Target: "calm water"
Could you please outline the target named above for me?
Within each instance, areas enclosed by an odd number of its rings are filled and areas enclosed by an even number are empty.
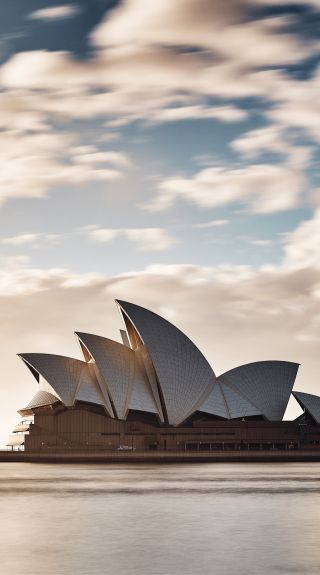
[[[53,465],[0,463],[1,573],[8,575],[110,575],[248,575],[299,574],[320,575],[320,464],[241,464],[147,465]]]

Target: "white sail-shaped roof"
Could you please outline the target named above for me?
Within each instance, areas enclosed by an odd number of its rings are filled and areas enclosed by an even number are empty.
[[[51,405],[59,401],[57,397],[54,395],[46,391],[40,390],[38,390],[26,407],[25,409],[30,409],[48,405]]]
[[[307,411],[312,417],[316,422],[320,424],[320,397],[312,394],[301,392],[294,391],[292,394],[297,400],[301,407]]]
[[[224,397],[227,404],[227,409],[229,414],[229,418],[232,419],[247,417],[252,416],[261,415],[261,411],[260,411],[254,406],[244,397],[235,389],[231,386],[221,382],[219,383]]]
[[[95,363],[96,372],[103,394],[109,398],[113,408],[114,416],[120,419],[124,419],[126,415],[130,387],[132,383],[134,368],[134,355],[131,349],[115,341],[99,336],[91,334],[77,332],[76,334],[81,342],[85,345]]]
[[[161,418],[155,400],[151,391],[150,383],[144,370],[144,367],[141,358],[135,354],[136,361],[135,362],[135,367],[130,398],[128,404],[128,409],[148,412],[157,414],[161,420]]]
[[[148,380],[143,370],[135,353],[130,347],[100,336],[84,333],[76,333],[79,339],[89,352],[94,361],[94,367],[102,389],[109,398],[113,408],[115,416],[119,419],[125,419],[129,409],[137,409],[159,413],[153,398]]]
[[[282,420],[284,414],[286,409],[298,370],[299,364],[283,361],[261,361],[244,365],[231,370],[223,374],[217,378],[218,383],[229,385],[253,406],[255,407],[258,413],[262,414],[269,420],[273,421]]]
[[[172,425],[179,425],[195,412],[200,411],[227,419],[239,418],[260,415],[271,421],[281,420],[287,406],[299,365],[295,363],[280,361],[264,361],[247,364],[228,371],[217,378],[207,361],[191,340],[176,327],[155,313],[131,303],[118,301],[126,330],[122,335],[124,345],[103,337],[85,333],[77,333],[85,361],[57,355],[32,353],[20,355],[39,383],[38,392],[26,409],[59,402],[70,408],[78,401],[104,406],[110,417],[125,420],[130,410],[143,411],[156,414],[161,422],[166,422]],[[294,392],[295,397],[316,420],[320,422],[320,397]]]
[[[157,377],[162,404],[167,416],[168,422],[173,425],[178,425],[192,413],[208,394],[215,382],[215,375],[209,364],[202,354],[189,338],[176,327],[158,315],[146,309],[131,303],[117,300],[122,314],[132,348],[136,349],[144,343],[150,357]]]
[[[76,400],[101,405],[105,405],[105,400],[99,385],[95,374],[94,369],[92,364],[87,364],[87,369],[82,371],[82,376],[80,380],[76,394]]]
[[[202,405],[200,405],[199,410],[200,411],[228,419],[233,419],[258,415],[262,415],[260,411],[254,406],[235,389],[232,386],[222,382],[221,378],[217,378],[216,383],[213,389]]]
[[[208,396],[205,400],[199,407],[199,411],[200,411],[228,419],[230,418],[229,410],[228,412],[227,408],[227,404],[222,392],[220,385],[217,382],[214,387]]]
[[[103,404],[107,408],[99,391],[98,384],[89,369],[86,363],[77,359],[52,354],[32,353],[20,354],[20,356],[27,365],[40,383],[40,391],[46,391],[55,395],[65,406],[73,406],[77,399],[81,399],[81,391],[84,385],[87,389],[86,393],[91,397],[90,402]],[[76,397],[79,389],[80,397]],[[40,381],[42,377],[46,382]]]

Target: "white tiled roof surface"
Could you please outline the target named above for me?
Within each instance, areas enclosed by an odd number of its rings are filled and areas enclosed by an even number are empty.
[[[140,336],[149,354],[156,373],[161,390],[168,418],[170,424],[177,425],[187,418],[195,409],[200,400],[211,390],[215,380],[214,372],[202,354],[189,338],[173,325],[155,313],[131,303],[118,301],[120,307],[127,315]]]
[[[293,395],[297,400],[301,406],[303,408],[307,410],[317,423],[320,423],[320,397],[312,394],[294,391]]]

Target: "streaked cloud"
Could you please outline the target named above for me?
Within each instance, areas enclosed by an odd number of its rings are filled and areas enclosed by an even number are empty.
[[[159,185],[158,196],[149,204],[148,209],[157,211],[167,209],[178,200],[183,200],[203,208],[215,208],[229,204],[239,202],[253,212],[258,213],[271,213],[290,209],[297,206],[305,185],[304,178],[300,170],[292,166],[265,164],[256,164],[233,169],[225,167],[217,167],[207,168],[198,172],[191,178],[173,177],[163,180]]]
[[[267,127],[255,129],[239,136],[231,142],[231,147],[238,152],[249,158],[254,158],[264,152],[269,152],[287,155],[291,151],[292,147],[288,143],[284,136],[283,132],[279,126],[272,125]]]
[[[97,243],[105,243],[113,241],[114,239],[123,237],[137,246],[138,250],[145,251],[160,251],[167,250],[174,246],[177,242],[165,229],[159,228],[122,228],[115,229],[109,228],[100,228],[94,229],[91,225],[89,230],[85,232],[90,240]]]
[[[76,163],[89,165],[102,164],[110,164],[116,167],[121,168],[127,168],[133,165],[128,155],[122,152],[112,151],[99,151],[96,147],[91,145],[92,146],[80,146],[76,147],[71,150],[71,157]]]
[[[158,123],[174,122],[193,119],[217,119],[229,123],[244,121],[248,116],[247,112],[235,106],[227,105],[229,106],[207,106],[195,105],[193,106],[170,107],[151,113],[148,122],[160,122]]]
[[[29,15],[29,19],[33,20],[48,21],[52,21],[75,17],[80,11],[80,7],[74,4],[64,4],[66,5],[61,5],[49,7],[40,9],[33,12]]]
[[[294,231],[286,235],[285,240],[285,261],[287,266],[295,268],[308,267],[315,267],[320,269],[320,211],[318,208],[309,220],[302,221]]]
[[[318,44],[302,40],[297,35],[286,31],[289,23],[285,16],[254,19],[249,9],[251,3],[234,0],[222,9],[219,2],[202,0],[196,5],[190,0],[164,0],[159,5],[143,0],[130,0],[107,12],[106,17],[91,35],[97,50],[90,60],[75,59],[69,52],[38,50],[14,54],[0,69],[0,81],[3,87],[0,97],[0,126],[8,131],[9,151],[13,140],[12,128],[16,130],[18,143],[12,156],[5,155],[2,159],[6,176],[0,176],[0,198],[21,197],[41,197],[59,183],[75,184],[85,182],[118,179],[130,162],[123,153],[90,149],[65,151],[72,164],[67,166],[56,154],[48,154],[42,150],[30,157],[25,151],[31,138],[28,133],[31,129],[34,135],[52,133],[52,123],[103,117],[108,130],[139,120],[149,124],[205,119],[231,123],[243,122],[250,114],[238,102],[245,97],[262,98],[266,106],[263,112],[270,126],[253,130],[234,139],[230,146],[244,158],[254,158],[265,152],[274,152],[291,157],[297,147],[295,161],[305,153],[296,141],[288,141],[285,131],[293,126],[313,140],[319,139],[318,73],[304,81],[292,79],[280,66],[292,62],[296,63],[317,52]],[[178,195],[200,205],[213,207],[239,201],[256,213],[289,209],[297,205],[304,186],[302,165],[299,174],[292,160],[282,166],[261,164],[231,169],[223,167],[201,171],[192,178],[168,178],[160,185],[160,196],[153,206],[170,205]],[[47,10],[61,9],[76,5],[65,5]],[[215,190],[210,192],[210,181]],[[211,98],[219,99],[213,105]]]
[[[221,57],[249,66],[271,65],[280,62],[287,63],[299,60],[309,53],[308,47],[300,44],[301,51],[299,54],[299,42],[280,30],[284,27],[285,19],[260,19],[249,21],[250,2],[232,0],[222,7],[220,3],[209,0],[199,0],[196,5],[192,0],[164,0],[156,6],[147,0],[128,0],[114,9],[97,28],[92,35],[93,40],[96,45],[103,48],[111,47],[126,52],[133,47],[160,46],[190,46],[214,51]],[[256,50],[250,50],[251,46],[255,46]]]
[[[215,219],[217,220],[213,220],[206,222],[202,222],[194,225],[193,227],[201,229],[210,228],[221,227],[226,225],[229,224],[229,220],[223,219]]]
[[[45,197],[52,188],[63,184],[72,185],[95,181],[113,181],[122,177],[124,166],[129,164],[128,158],[120,153],[106,152],[101,156],[96,152],[84,154],[72,146],[77,138],[71,134],[44,131],[33,133],[22,133],[10,130],[0,132],[0,150],[2,161],[2,168],[0,172],[0,204],[11,198],[38,198]]]
[[[43,243],[56,244],[59,240],[59,236],[55,234],[35,233],[25,233],[19,234],[14,236],[6,237],[0,239],[0,243],[5,245],[14,246],[29,246],[27,245],[36,246],[42,246]]]

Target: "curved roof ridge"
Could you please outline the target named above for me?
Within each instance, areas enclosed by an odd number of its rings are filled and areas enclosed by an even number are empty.
[[[271,363],[291,364],[300,366],[302,364],[295,362],[294,362],[287,360],[269,359],[265,360],[258,360],[250,362],[248,362],[239,365],[224,372],[217,377],[235,369],[246,366],[247,365],[251,365],[267,363]]]
[[[76,330],[75,332],[74,332],[76,336],[88,336],[90,337],[102,339],[102,340],[111,342],[114,344],[118,344],[119,346],[126,347],[122,342],[119,342],[110,338],[98,334],[94,334],[90,332],[82,332]]]
[[[55,358],[62,358],[68,360],[77,361],[83,363],[83,360],[81,359],[76,358],[60,354],[56,354],[44,352],[28,352],[26,353],[17,353],[16,355],[24,360],[28,355],[28,357],[33,356],[47,356]]]

